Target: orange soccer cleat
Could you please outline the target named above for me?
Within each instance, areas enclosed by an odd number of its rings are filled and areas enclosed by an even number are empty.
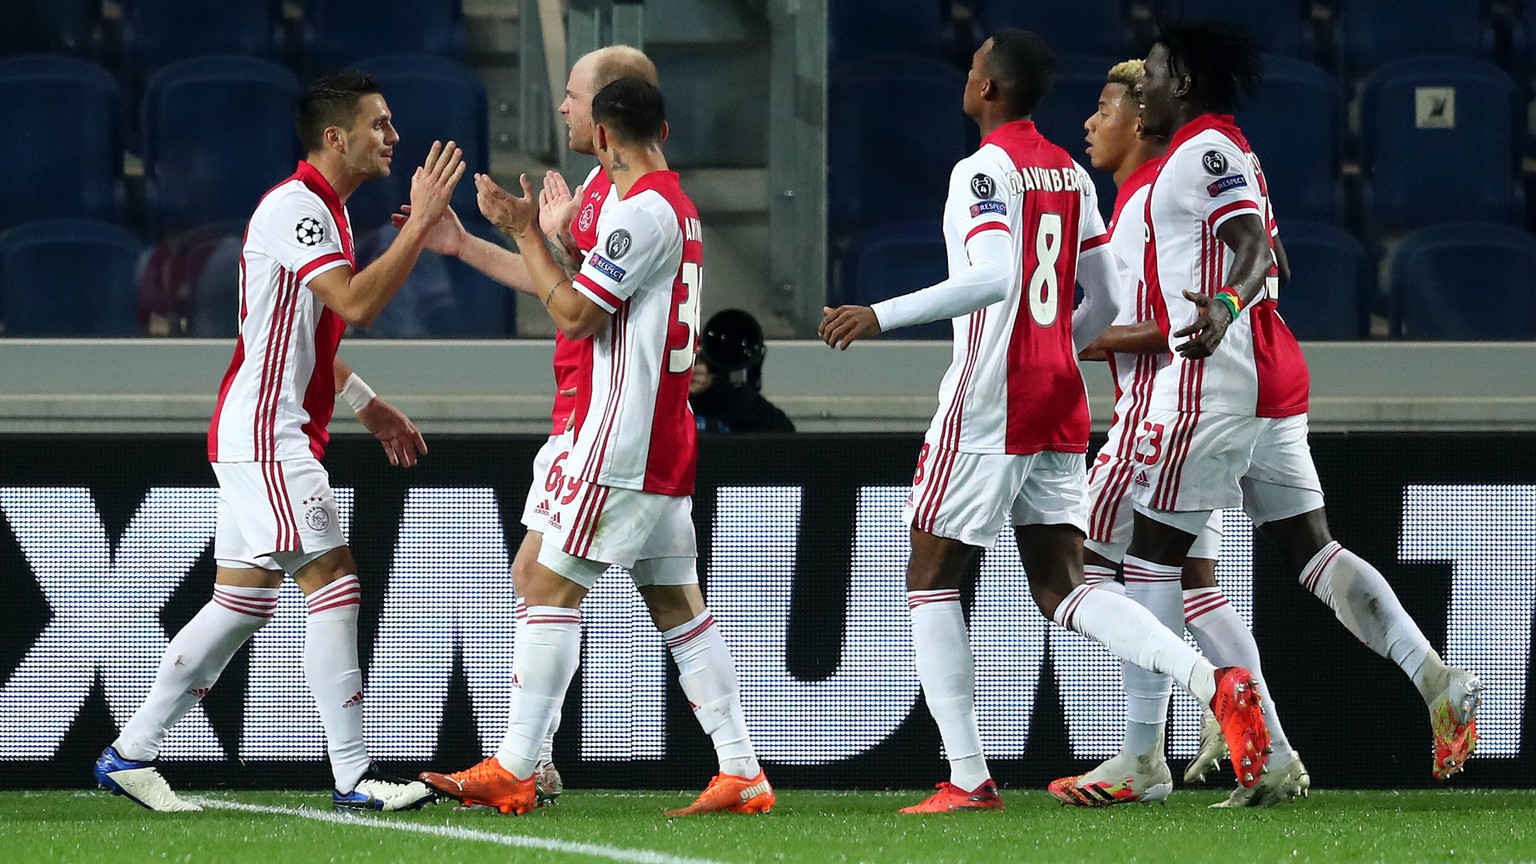
[[[936,784],[937,792],[918,804],[903,808],[899,812],[907,814],[919,814],[990,810],[1002,810],[1004,805],[994,782],[988,779],[971,791],[964,790],[947,781]]]
[[[1227,743],[1233,768],[1240,785],[1248,789],[1257,786],[1271,752],[1269,731],[1265,722],[1257,678],[1248,669],[1233,666],[1215,669],[1217,689],[1210,705]]]
[[[684,808],[665,811],[668,817],[688,816],[714,812],[724,812],[746,814],[770,812],[776,801],[775,794],[764,772],[760,771],[755,777],[749,778],[723,773],[717,774],[693,803]]]
[[[1433,773],[1435,779],[1444,780],[1464,769],[1466,761],[1472,756],[1478,739],[1477,718],[1483,686],[1479,679],[1467,671],[1452,667],[1447,670],[1447,682],[1430,706],[1431,721],[1435,747]]]
[[[434,790],[460,801],[465,806],[484,806],[494,808],[505,814],[514,813],[521,815],[529,812],[537,807],[537,794],[534,776],[519,780],[492,756],[463,771],[447,774],[423,771],[418,778]]]
[[[1130,803],[1166,801],[1173,788],[1171,773],[1160,747],[1154,752],[1137,756],[1121,752],[1084,775],[1062,777],[1049,784],[1048,791],[1064,805],[1086,807],[1101,807]]]

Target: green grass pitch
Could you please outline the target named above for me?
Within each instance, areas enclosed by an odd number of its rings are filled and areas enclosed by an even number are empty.
[[[1536,792],[1521,790],[1378,792],[1320,792],[1288,806],[1267,810],[1208,810],[1220,792],[1180,792],[1166,805],[1125,806],[1104,810],[1066,809],[1041,791],[1005,791],[1006,812],[905,817],[893,812],[925,793],[781,792],[775,813],[764,816],[717,816],[668,821],[660,811],[688,802],[687,793],[571,791],[555,806],[525,817],[457,811],[444,802],[414,813],[367,815],[335,814],[323,792],[189,793],[210,808],[193,814],[155,814],[101,791],[0,792],[0,838],[6,863],[39,861],[118,862],[442,862],[615,861],[639,864],[708,864],[712,862],[966,862],[972,864],[1011,862],[1221,862],[1496,862],[1536,860]]]

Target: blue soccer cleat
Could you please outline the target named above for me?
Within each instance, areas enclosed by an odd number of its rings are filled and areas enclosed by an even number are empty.
[[[145,808],[157,812],[193,812],[203,810],[200,806],[179,798],[160,774],[154,761],[134,761],[122,757],[114,747],[110,746],[103,751],[94,766],[94,776],[99,785],[117,795],[124,796]]]

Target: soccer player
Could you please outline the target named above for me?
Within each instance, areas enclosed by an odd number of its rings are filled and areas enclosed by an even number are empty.
[[[514,640],[514,669],[520,663],[527,612],[525,589],[554,500],[569,493],[570,452],[575,419],[590,397],[592,350],[590,340],[570,338],[557,329],[553,362],[556,392],[551,415],[551,434],[534,458],[532,479],[521,520],[527,530],[513,560],[512,577],[517,598]],[[557,172],[548,172],[540,196],[539,223],[557,262],[573,277],[597,244],[596,225],[613,184],[599,164],[573,194]],[[568,123],[568,144],[573,151],[594,156],[592,100],[597,90],[623,77],[638,77],[656,86],[658,79],[654,63],[642,52],[628,45],[612,45],[586,54],[573,65],[559,110]],[[450,207],[442,214],[429,239],[428,248],[439,254],[456,257],[507,286],[531,294],[536,293],[522,255],[468,233]],[[561,708],[557,706],[541,747],[536,782],[540,804],[553,802],[563,791],[563,779],[553,763],[553,739],[560,724]],[[409,217],[409,208],[392,217],[398,227]],[[653,619],[667,610],[652,606]],[[522,690],[514,686],[514,703]]]
[[[1089,471],[1090,514],[1085,553],[1085,579],[1115,591],[1114,577],[1131,539],[1132,506],[1127,497],[1137,462],[1132,451],[1135,429],[1146,415],[1154,375],[1170,361],[1166,340],[1157,325],[1143,275],[1146,197],[1168,145],[1167,137],[1140,134],[1140,104],[1133,91],[1144,70],[1141,60],[1130,60],[1111,68],[1094,113],[1084,122],[1092,167],[1112,173],[1118,186],[1108,247],[1131,270],[1132,278],[1122,284],[1118,316],[1084,353],[1100,353],[1107,360],[1118,391],[1114,417],[1106,442]],[[1221,592],[1214,575],[1221,541],[1219,513],[1212,513],[1184,561],[1180,580],[1127,567],[1124,590],[1176,633],[1185,628],[1186,597],[1194,614],[1188,626],[1212,663],[1239,665],[1252,670],[1268,695],[1253,637]],[[1120,753],[1083,775],[1060,778],[1049,785],[1051,793],[1067,804],[1087,807],[1166,799],[1173,786],[1164,751],[1164,734],[1172,681],[1127,663],[1123,671],[1128,711],[1125,737]],[[1310,783],[1304,768],[1288,768],[1294,757],[1270,700],[1267,719],[1274,751],[1257,786],[1238,786],[1224,806],[1273,805],[1305,793]],[[1220,759],[1224,745],[1209,713],[1202,730],[1201,750],[1184,776],[1189,781]]]
[[[1281,275],[1288,273],[1261,164],[1230,114],[1262,79],[1257,43],[1227,24],[1202,23],[1164,29],[1153,44],[1139,85],[1145,133],[1170,137],[1170,147],[1144,205],[1149,232],[1144,269],[1155,317],[1168,339],[1173,362],[1156,374],[1149,410],[1136,429],[1133,538],[1124,564],[1153,578],[1173,579],[1213,510],[1240,505],[1278,548],[1285,564],[1365,645],[1396,663],[1412,680],[1430,711],[1435,748],[1432,774],[1441,780],[1461,770],[1476,744],[1476,717],[1482,685],[1471,673],[1447,666],[1403,608],[1380,572],[1331,538],[1322,493],[1307,441],[1309,378],[1304,356],[1275,308]],[[1305,773],[1298,760],[1276,770],[1278,780]]]
[[[699,591],[691,503],[696,467],[695,423],[686,403],[697,332],[702,250],[700,219],[661,152],[666,122],[660,89],[631,76],[607,85],[592,98],[593,142],[614,194],[596,221],[598,244],[571,280],[551,257],[536,221],[539,208],[526,177],[520,177],[524,198],[509,194],[484,175],[475,177],[483,214],[517,241],[541,301],[566,337],[592,340],[591,408],[581,413],[569,457],[569,493],[555,502],[525,589],[529,616],[522,635],[526,643],[512,683],[523,690],[498,753],[461,773],[420,775],[430,786],[463,802],[522,814],[534,808],[539,745],[569,685],[580,657],[580,602],[609,565],[629,569],[678,665],[680,683],[716,750],[721,770],[693,804],[668,814],[767,812],[775,795],[755,756],[740,701],[737,677],[728,649]]]
[[[829,346],[844,349],[866,334],[953,317],[955,340],[952,364],[941,385],[939,409],[927,433],[904,515],[911,527],[912,550],[906,576],[918,674],[943,740],[952,775],[934,795],[903,813],[1003,808],[985,762],[975,715],[975,672],[960,600],[960,582],[979,547],[992,546],[1009,514],[1035,602],[1054,621],[1104,644],[1120,658],[1173,676],[1203,703],[1211,703],[1226,735],[1240,782],[1252,786],[1262,769],[1269,743],[1255,681],[1245,668],[1215,669],[1142,607],[1123,596],[1083,583],[1082,559],[1087,507],[1083,459],[1089,435],[1089,414],[1073,334],[1085,345],[1114,318],[1115,283],[1126,276],[1107,246],[1108,239],[1087,174],[1060,148],[1044,140],[1028,117],[1051,83],[1055,60],[1042,39],[1026,31],[1006,29],[986,41],[974,55],[963,99],[964,112],[980,125],[982,149],[956,164],[943,217],[951,277],[932,287],[876,304],[828,309],[819,333]],[[1084,303],[1073,312],[1073,284],[1086,288]]]
[[[237,649],[274,615],[284,573],[291,574],[306,596],[308,612],[303,664],[326,735],[334,781],[333,804],[339,809],[396,810],[416,808],[432,798],[424,784],[387,778],[371,765],[362,734],[363,684],[356,647],[360,590],[356,564],[340,529],[336,502],[322,464],[335,399],[339,392],[384,446],[392,464],[410,467],[427,448],[406,416],[384,403],[335,355],[346,325],[368,326],[403,284],[464,171],[460,149],[436,141],[410,183],[413,214],[385,254],[357,273],[345,201],[363,182],[388,176],[397,136],[387,104],[373,79],[358,72],[316,79],[296,106],[296,128],[307,153],[294,174],[265,194],[248,223],[242,250],[240,336],[224,377],[208,435],[208,455],[220,487],[214,553],[217,565],[213,598],[171,641],[147,698],[94,766],[98,783],[154,811],[200,810],[175,795],[154,764],[166,731],[208,692]]]

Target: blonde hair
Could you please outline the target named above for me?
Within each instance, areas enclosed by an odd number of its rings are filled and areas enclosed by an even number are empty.
[[[1107,78],[1107,83],[1118,83],[1133,89],[1142,77],[1144,69],[1144,61],[1139,59],[1133,59],[1121,62],[1113,66],[1109,71]]]
[[[617,80],[628,77],[637,77],[653,85],[659,86],[659,79],[655,64],[640,50],[631,46],[622,44],[605,47],[597,50],[588,55],[594,57],[593,76],[594,92],[598,91]]]

